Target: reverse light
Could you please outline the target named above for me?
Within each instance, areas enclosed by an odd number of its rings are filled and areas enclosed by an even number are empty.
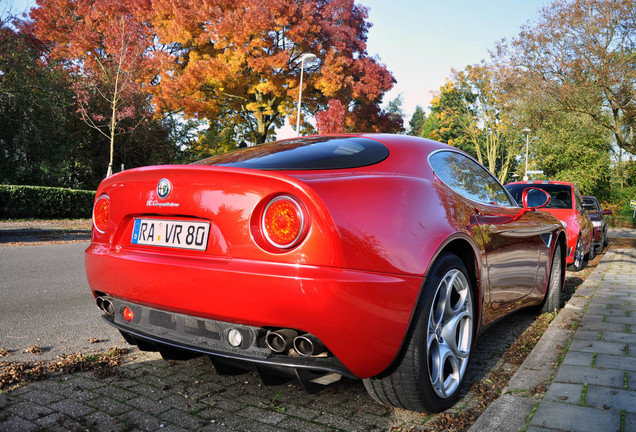
[[[291,248],[299,243],[304,227],[304,218],[302,210],[299,203],[293,198],[289,196],[280,196],[273,199],[267,206],[263,214],[262,223],[262,232],[269,243],[278,248],[285,249]]]
[[[132,321],[134,317],[134,313],[133,312],[130,308],[126,307],[123,310],[122,315],[123,313],[123,317],[127,322],[131,322]]]
[[[107,230],[110,214],[110,200],[107,195],[103,195],[97,199],[94,206],[92,218],[95,229],[99,232],[103,234]]]
[[[235,329],[230,329],[227,336],[228,342],[232,347],[238,347],[242,344],[243,340],[243,337],[239,330]]]

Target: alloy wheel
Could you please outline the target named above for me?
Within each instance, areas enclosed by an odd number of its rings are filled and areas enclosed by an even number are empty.
[[[434,391],[441,398],[448,398],[457,391],[467,367],[472,341],[474,321],[473,317],[472,296],[469,283],[463,273],[456,269],[451,269],[444,276],[438,286],[431,308],[428,321],[427,350],[430,380]]]

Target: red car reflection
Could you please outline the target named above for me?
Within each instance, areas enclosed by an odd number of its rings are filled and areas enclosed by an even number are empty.
[[[506,184],[506,188],[515,199],[519,200],[524,189],[531,186],[542,189],[551,195],[551,200],[542,210],[548,212],[556,217],[565,224],[567,236],[567,248],[566,261],[572,271],[579,271],[585,267],[586,261],[595,258],[595,246],[593,240],[593,227],[588,212],[583,206],[583,200],[577,186],[572,183],[559,181],[549,181],[539,180],[535,181],[514,182]]]
[[[525,191],[521,208],[494,177],[469,156],[447,145],[414,137],[383,135],[350,135],[300,138],[251,147],[186,166],[158,166],[129,170],[109,177],[99,187],[93,215],[94,227],[85,262],[89,283],[106,321],[120,330],[127,341],[143,350],[156,350],[169,360],[207,354],[220,373],[239,368],[256,370],[267,384],[293,375],[311,392],[343,376],[362,379],[371,396],[382,403],[420,411],[438,411],[450,407],[458,397],[474,338],[488,325],[518,308],[537,305],[546,312],[559,307],[564,277],[565,231],[557,218],[536,209],[546,204],[547,196],[539,190]]]

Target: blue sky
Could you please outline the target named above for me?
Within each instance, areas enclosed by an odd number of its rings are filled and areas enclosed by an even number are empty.
[[[509,39],[518,35],[522,25],[536,20],[540,9],[551,4],[549,0],[358,0],[355,2],[369,7],[369,20],[373,25],[369,32],[368,53],[379,58],[394,75],[398,84],[384,97],[384,104],[402,94],[404,111],[408,120],[418,104],[427,109],[434,91],[438,91],[450,74],[451,68],[462,69],[489,57],[488,51],[494,48],[496,42],[503,38]],[[0,0],[0,13],[8,4],[14,13],[35,5],[35,0]]]
[[[522,25],[537,20],[541,7],[551,5],[551,0],[398,0],[357,0],[369,8],[369,20],[373,25],[369,32],[368,55],[377,55],[393,74],[397,81],[395,88],[384,97],[385,103],[402,93],[405,114],[410,117],[418,104],[427,110],[434,91],[438,91],[450,74],[451,68],[461,69],[489,58],[488,51],[494,48],[496,42],[503,38],[509,39],[518,35]]]

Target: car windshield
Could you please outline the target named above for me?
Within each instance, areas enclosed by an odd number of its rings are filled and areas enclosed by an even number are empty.
[[[511,184],[504,186],[518,203],[522,203],[522,194],[525,189],[529,187],[533,187],[541,189],[547,192],[551,198],[550,202],[543,208],[562,209],[573,209],[572,200],[571,185],[551,184],[523,184]]]
[[[317,170],[342,169],[362,167],[378,163],[387,158],[389,154],[389,150],[384,144],[372,139],[360,137],[308,137],[268,143],[242,149],[196,162],[195,164],[257,169],[262,170]]]

